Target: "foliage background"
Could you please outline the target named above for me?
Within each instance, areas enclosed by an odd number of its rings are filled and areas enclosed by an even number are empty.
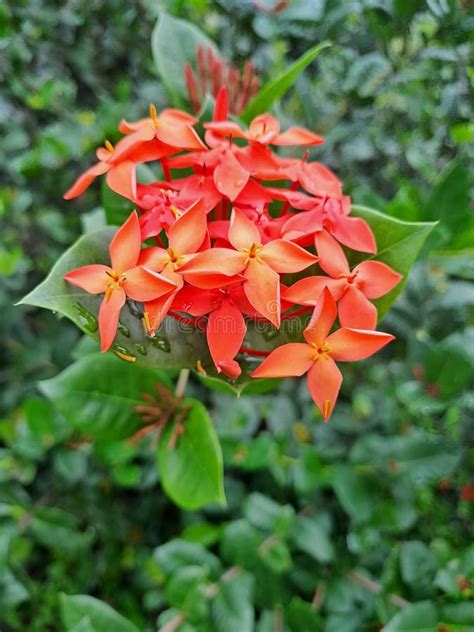
[[[383,324],[399,341],[371,361],[346,370],[343,399],[329,425],[322,425],[299,382],[288,380],[274,393],[236,399],[192,383],[188,392],[208,405],[225,450],[227,507],[187,513],[174,507],[161,491],[152,450],[147,442],[132,447],[125,441],[82,443],[66,418],[58,415],[36,387],[39,380],[50,378],[89,351],[74,327],[50,314],[12,305],[43,277],[60,254],[94,219],[90,211],[102,204],[98,186],[74,203],[64,204],[61,195],[76,174],[90,163],[93,150],[106,138],[115,140],[118,119],[140,117],[151,102],[163,107],[167,97],[154,68],[149,44],[158,9],[155,1],[97,0],[22,0],[0,4],[0,165],[0,274],[1,334],[0,453],[0,626],[2,631],[90,630],[155,630],[184,615],[179,631],[291,631],[358,632],[364,630],[474,630],[473,468],[473,265],[467,249],[473,244],[474,230],[469,205],[474,138],[472,115],[474,72],[472,53],[474,15],[469,2],[376,0],[294,0],[279,13],[269,13],[270,1],[233,0],[161,2],[161,8],[200,25],[237,64],[251,56],[259,73],[269,77],[322,38],[334,43],[302,77],[277,109],[283,120],[303,123],[328,137],[319,157],[343,177],[354,199],[406,220],[441,220],[401,299]],[[113,606],[133,624],[118,618],[99,604],[60,595],[91,595]]]

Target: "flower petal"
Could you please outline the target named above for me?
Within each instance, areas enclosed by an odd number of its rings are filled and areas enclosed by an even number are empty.
[[[337,399],[342,382],[342,375],[335,362],[329,357],[321,357],[310,369],[307,375],[307,381],[308,389],[315,403],[321,412],[325,421],[328,421],[331,415]]]
[[[149,247],[141,250],[139,255],[138,264],[157,272],[161,272],[169,260],[169,255],[165,249],[158,247]]]
[[[342,248],[339,244],[326,230],[323,230],[315,235],[315,243],[317,251],[320,258],[319,265],[327,274],[334,278],[344,275],[349,275],[350,271],[349,264]]]
[[[201,275],[218,274],[228,276],[233,276],[240,273],[246,267],[246,258],[245,254],[239,252],[228,248],[212,248],[198,253],[188,262],[180,267],[180,273],[190,276]]]
[[[136,180],[136,165],[133,161],[126,161],[111,165],[110,169],[107,174],[106,179],[108,186],[116,193],[130,200],[134,201],[137,195]]]
[[[162,323],[173,303],[175,292],[170,293],[162,296],[152,301],[146,302],[144,305],[144,315],[145,313],[144,322],[145,328],[148,335],[152,335]]]
[[[169,246],[179,255],[193,253],[197,251],[203,242],[206,235],[207,227],[207,220],[205,207],[201,199],[199,200],[189,208],[184,214],[179,217],[169,230]]]
[[[318,257],[312,254],[301,247],[289,241],[281,239],[277,239],[267,243],[264,247],[261,254],[262,259],[275,271],[281,273],[293,273],[301,271],[318,261]]]
[[[241,251],[246,248],[250,248],[253,244],[257,244],[261,243],[261,238],[260,233],[256,225],[242,212],[238,210],[233,210],[231,217],[228,235],[228,240],[236,249]]]
[[[403,277],[390,267],[382,262],[376,261],[364,261],[354,269],[354,273],[357,273],[358,285],[361,291],[369,298],[373,299],[381,297],[393,289]]]
[[[331,231],[335,238],[343,244],[357,251],[373,253],[377,252],[377,248],[374,236],[368,224],[360,218],[350,217],[340,215],[336,224]]]
[[[339,320],[342,327],[349,327],[358,329],[371,330],[375,329],[377,322],[377,309],[357,287],[350,286],[339,301],[338,306],[338,310]]]
[[[213,176],[215,185],[219,192],[224,195],[232,201],[238,196],[247,183],[249,176],[249,172],[241,166],[231,151],[226,150],[222,155],[214,171]]]
[[[105,292],[110,278],[107,274],[108,271],[111,271],[110,267],[100,264],[94,264],[81,267],[71,271],[64,275],[64,279],[71,284],[81,288],[91,294],[99,294]]]
[[[343,328],[336,331],[328,337],[327,342],[330,350],[329,352],[332,358],[337,361],[355,361],[362,360],[372,355],[394,339],[393,335],[382,332],[347,328]]]
[[[245,280],[243,276],[240,275],[228,276],[221,274],[206,274],[204,275],[196,274],[188,276],[184,273],[183,277],[188,283],[196,288],[207,289],[217,289],[224,288],[233,284],[240,283]],[[181,272],[180,268],[179,272]]]
[[[159,119],[155,134],[159,140],[171,146],[192,151],[206,150],[207,148],[194,129],[190,125],[186,124],[173,123]]]
[[[109,246],[109,251],[113,270],[119,274],[135,267],[140,254],[141,242],[141,234],[139,220],[136,212],[134,211],[116,232]]]
[[[244,274],[247,280],[244,286],[244,291],[250,303],[257,311],[262,316],[266,318],[276,327],[280,328],[281,311],[280,288],[280,281],[279,274],[277,273],[265,263],[260,263],[255,260],[251,260]]]
[[[67,200],[77,197],[83,193],[90,185],[94,181],[96,177],[105,173],[110,169],[110,165],[105,162],[98,162],[83,173],[74,183],[62,197]]]
[[[266,145],[273,142],[273,140],[278,134],[280,130],[280,123],[275,117],[268,113],[264,113],[256,117],[251,121],[247,138],[252,141]]]
[[[218,121],[214,121],[210,122],[204,124],[204,128],[212,131],[218,135],[226,137],[230,136],[234,138],[245,138],[245,134],[241,128],[237,123],[231,121],[225,120]]]
[[[313,162],[304,164],[298,174],[298,178],[301,185],[305,190],[314,195],[322,197],[328,196],[338,198],[342,195],[342,183],[330,169],[321,163],[317,162]]]
[[[346,283],[344,279],[334,279],[324,276],[312,276],[301,279],[282,293],[282,298],[293,303],[303,305],[316,305],[325,287],[327,287],[336,301],[340,298],[341,294]]]
[[[221,298],[221,293],[217,290],[203,292],[200,288],[193,287],[188,285],[182,288],[176,295],[173,302],[172,309],[178,311],[184,312],[196,317],[202,316],[210,312],[214,309],[215,302]]]
[[[252,377],[272,378],[289,377],[294,377],[303,375],[311,368],[314,362],[314,350],[308,345],[304,343],[289,343],[276,348],[252,373]]]
[[[220,370],[219,363],[224,362],[232,361],[239,351],[245,336],[247,329],[244,319],[239,309],[228,300],[222,302],[220,308],[212,311],[209,316],[207,327],[207,340],[211,356],[218,371]]]
[[[122,286],[127,296],[133,300],[141,302],[151,301],[171,291],[176,289],[176,285],[167,278],[153,271],[140,266],[137,266],[128,270],[126,274],[126,279]]]
[[[330,330],[337,316],[337,308],[336,303],[329,290],[325,288],[317,302],[310,321],[303,333],[306,340],[309,344],[315,344],[319,346],[324,345]]]
[[[98,317],[101,346],[101,351],[107,351],[112,344],[115,337],[120,315],[120,311],[124,304],[126,299],[125,292],[121,289],[114,289],[108,298],[104,298],[101,304]]]
[[[294,126],[279,134],[277,137],[272,140],[272,144],[278,146],[288,146],[305,145],[305,146],[322,144],[326,141],[323,137],[299,126]]]

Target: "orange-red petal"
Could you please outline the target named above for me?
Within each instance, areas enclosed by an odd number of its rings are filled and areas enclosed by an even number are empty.
[[[335,301],[329,290],[325,288],[317,302],[310,321],[307,327],[304,331],[304,336],[308,343],[320,346],[324,345],[326,339],[337,316],[337,306]]]
[[[110,267],[100,264],[94,264],[81,267],[71,271],[64,275],[64,279],[71,284],[81,288],[82,289],[91,294],[98,294],[105,292],[110,278],[106,273],[111,271]]]
[[[205,207],[203,201],[199,200],[183,213],[169,229],[169,245],[179,256],[188,253],[195,253],[199,248],[203,242],[207,231],[207,220]]]
[[[317,251],[320,258],[319,265],[326,273],[332,277],[336,278],[342,275],[349,275],[350,271],[349,265],[345,254],[342,248],[336,240],[325,229],[315,235],[315,243]]]
[[[233,276],[243,271],[246,265],[246,258],[245,254],[228,248],[213,248],[211,249],[197,253],[190,261],[180,268],[180,273],[190,276],[200,275],[217,274],[228,276]]]
[[[302,127],[294,126],[281,133],[271,141],[273,145],[282,146],[299,146],[304,145],[304,146],[324,144],[325,140],[323,137],[308,130]]]
[[[239,195],[247,183],[249,176],[249,172],[242,167],[230,150],[226,150],[221,157],[214,171],[213,176],[215,185],[219,192],[224,195],[232,201]]]
[[[281,239],[277,239],[267,243],[263,248],[261,255],[262,259],[275,271],[281,273],[293,273],[301,271],[318,261],[318,257],[292,242]]]
[[[121,309],[125,303],[126,297],[125,292],[121,289],[114,289],[106,299],[105,296],[100,306],[98,318],[101,346],[101,351],[107,351],[112,344],[116,334]]]
[[[252,372],[252,377],[272,378],[289,377],[294,377],[303,375],[311,368],[314,362],[314,350],[308,345],[304,343],[289,343],[278,347],[272,351],[268,357]]]
[[[374,354],[394,339],[393,335],[382,332],[347,328],[343,328],[336,331],[328,337],[327,342],[329,348],[329,352],[332,358],[337,361],[355,361],[362,360]]]
[[[374,236],[368,224],[360,218],[353,217],[349,217],[341,215],[331,231],[335,238],[343,244],[357,251],[373,253],[377,252],[377,248]]]
[[[106,177],[107,185],[117,194],[130,200],[135,200],[137,195],[136,178],[136,164],[131,161],[128,160],[116,163],[111,165]]]
[[[325,421],[327,421],[331,415],[338,397],[339,392],[342,382],[342,375],[335,362],[329,357],[321,357],[309,370],[307,376],[307,381],[308,389],[315,403],[321,412]]]
[[[321,296],[323,290],[327,287],[336,301],[340,298],[346,283],[345,279],[335,279],[324,276],[311,276],[299,280],[294,284],[282,293],[282,298],[293,303],[303,305],[315,305]]]
[[[220,363],[234,360],[241,346],[245,336],[247,328],[243,317],[239,309],[229,301],[222,301],[220,308],[211,312],[208,319],[207,330],[207,339],[211,356],[218,371],[221,370]]]
[[[83,173],[77,179],[64,195],[64,199],[68,200],[77,197],[83,193],[90,185],[94,181],[96,177],[105,173],[110,169],[110,165],[105,162],[98,162]]]
[[[126,279],[122,286],[125,291],[127,296],[133,300],[143,302],[153,300],[176,289],[176,285],[169,279],[163,276],[158,273],[140,266],[137,266],[128,270],[126,274]]]
[[[250,248],[253,244],[259,244],[261,241],[260,233],[257,227],[245,214],[238,210],[233,210],[231,217],[228,235],[228,239],[234,248],[241,251],[246,248]]]
[[[338,310],[339,320],[342,327],[349,327],[358,329],[371,330],[375,329],[377,322],[377,309],[356,286],[349,286],[338,303]]]
[[[136,266],[140,253],[141,241],[141,234],[139,220],[136,212],[134,211],[116,232],[109,246],[109,251],[113,270],[120,274]]]
[[[266,318],[276,327],[280,328],[281,312],[280,285],[280,279],[278,274],[264,262],[260,263],[255,260],[251,260],[244,273],[247,280],[244,286],[244,291],[250,303],[260,315]]]
[[[373,299],[381,297],[393,289],[401,280],[402,276],[386,264],[378,261],[364,261],[355,268],[353,272],[357,274],[358,283],[360,290],[369,298]]]

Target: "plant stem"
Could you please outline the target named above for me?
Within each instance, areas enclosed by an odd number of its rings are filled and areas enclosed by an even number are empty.
[[[184,395],[187,383],[189,379],[190,369],[181,369],[179,375],[177,382],[175,393],[176,398],[181,399]]]

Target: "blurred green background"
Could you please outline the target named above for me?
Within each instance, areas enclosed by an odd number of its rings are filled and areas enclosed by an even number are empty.
[[[474,631],[474,397],[473,260],[474,228],[469,201],[473,186],[474,12],[469,0],[296,0],[277,4],[270,0],[171,1],[83,0],[19,0],[0,4],[0,211],[1,233],[0,258],[0,631],[151,632],[249,632]],[[228,505],[190,513],[179,510],[162,494],[150,442],[84,443],[38,392],[36,382],[53,376],[83,354],[86,346],[75,327],[45,312],[12,305],[43,278],[60,254],[94,220],[92,211],[102,205],[99,185],[73,203],[64,203],[62,195],[105,138],[116,140],[118,120],[142,117],[151,101],[163,108],[168,100],[153,64],[149,40],[160,9],[198,24],[239,67],[250,57],[262,78],[272,76],[321,39],[334,42],[303,75],[275,111],[284,123],[299,122],[327,137],[319,157],[342,177],[353,199],[405,220],[440,220],[403,294],[382,326],[397,335],[397,342],[372,360],[346,368],[342,398],[329,425],[322,424],[302,384],[287,379],[276,392],[237,399],[191,382],[188,392],[208,405],[224,448]],[[65,595],[88,595],[102,601]]]

